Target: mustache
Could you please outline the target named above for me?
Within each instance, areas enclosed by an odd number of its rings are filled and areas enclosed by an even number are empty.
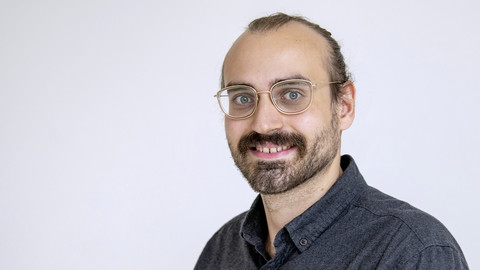
[[[261,134],[256,132],[252,132],[248,134],[241,137],[238,144],[238,149],[240,154],[244,155],[252,148],[259,144],[270,143],[277,145],[287,145],[298,148],[297,149],[301,158],[305,154],[307,146],[305,137],[297,133],[284,133],[280,132],[269,134]]]

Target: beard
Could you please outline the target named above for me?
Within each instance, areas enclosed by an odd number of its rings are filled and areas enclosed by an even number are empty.
[[[309,146],[304,136],[298,133],[283,133],[261,134],[253,132],[242,137],[239,142],[236,148],[229,142],[228,143],[235,163],[254,191],[264,194],[277,194],[285,192],[294,188],[309,180],[315,175],[324,173],[328,168],[339,151],[340,143],[339,119],[333,113],[331,122],[329,126],[319,131]],[[251,160],[248,153],[255,146],[268,142],[278,145],[288,145],[296,148],[297,156],[289,160]]]

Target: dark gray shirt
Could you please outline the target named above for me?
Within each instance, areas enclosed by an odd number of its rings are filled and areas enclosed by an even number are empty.
[[[454,238],[438,220],[406,203],[389,196],[367,185],[351,156],[343,156],[341,163],[344,173],[321,199],[279,231],[274,241],[276,254],[273,259],[269,257],[264,245],[267,233],[267,227],[262,200],[260,196],[255,200],[250,210],[234,218],[227,223],[208,241],[194,269],[363,269],[469,269],[463,254]]]

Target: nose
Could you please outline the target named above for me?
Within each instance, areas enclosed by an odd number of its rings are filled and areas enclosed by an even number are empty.
[[[278,111],[270,99],[269,92],[258,92],[259,98],[256,111],[253,117],[252,126],[252,130],[260,134],[267,134],[280,129],[283,127],[283,123],[282,119],[283,115]]]

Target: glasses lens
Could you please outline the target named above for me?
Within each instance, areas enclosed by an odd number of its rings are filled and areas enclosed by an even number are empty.
[[[234,87],[225,89],[218,94],[218,99],[221,107],[224,113],[231,117],[236,118],[240,118],[248,116],[254,112],[256,104],[256,93],[254,89],[246,87]]]
[[[309,82],[305,81],[286,81],[275,86],[272,90],[272,96],[277,107],[282,111],[286,113],[295,113],[300,112],[306,109],[310,104],[312,97],[312,86]]]

